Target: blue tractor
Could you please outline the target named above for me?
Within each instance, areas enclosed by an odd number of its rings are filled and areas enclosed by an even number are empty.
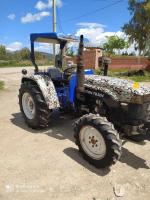
[[[30,73],[25,70],[22,71],[23,75],[19,92],[19,99],[20,109],[25,120],[28,126],[35,129],[44,128],[48,126],[51,119],[52,114],[55,110],[59,110],[60,114],[68,111],[73,115],[78,116],[78,119],[75,123],[74,130],[75,132],[74,137],[80,152],[87,161],[98,168],[108,167],[115,163],[121,157],[121,145],[120,132],[129,137],[136,137],[146,132],[150,117],[150,90],[141,86],[137,89],[133,88],[133,83],[129,81],[103,76],[94,75],[93,70],[89,69],[84,70],[83,49],[84,51],[83,35],[80,36],[80,40],[77,61],[77,66],[71,66],[66,68],[63,72],[57,67],[51,67],[46,70],[48,71],[40,71],[35,61],[34,44],[36,42],[59,44],[60,48],[59,58],[61,59],[56,60],[56,65],[60,67],[62,66],[64,48],[68,42],[68,39],[64,37],[60,37],[55,33],[43,33],[39,34],[30,34],[31,48],[31,60],[35,68],[34,73]]]

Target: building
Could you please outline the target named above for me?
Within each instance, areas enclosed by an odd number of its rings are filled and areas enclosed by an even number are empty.
[[[84,64],[85,68],[90,69],[88,68],[93,69],[98,69],[99,67],[99,58],[103,57],[102,56],[102,48],[98,47],[85,47],[84,50],[83,54],[84,60]],[[76,64],[76,57],[68,57],[66,58],[67,62],[67,63],[72,61],[72,62]]]
[[[109,65],[109,69],[113,69],[116,70],[121,69],[132,70],[145,69],[150,70],[150,59],[146,58],[147,57],[127,56],[111,56],[111,64]],[[86,69],[98,69],[100,65],[99,63],[102,57],[102,51],[103,49],[99,47],[85,47],[83,55],[84,59],[84,65]],[[76,64],[77,57],[68,57],[66,62],[71,61],[75,64]]]

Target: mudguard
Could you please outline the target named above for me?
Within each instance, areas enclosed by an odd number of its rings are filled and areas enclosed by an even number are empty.
[[[49,109],[55,109],[60,107],[59,101],[57,95],[54,85],[50,77],[49,77],[45,75],[31,74],[27,74],[22,77],[22,82],[29,81],[34,81],[38,86],[42,93],[47,105]]]

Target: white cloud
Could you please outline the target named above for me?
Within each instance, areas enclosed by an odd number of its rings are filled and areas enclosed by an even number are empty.
[[[50,14],[50,12],[48,11],[43,11],[44,10],[52,7],[53,3],[53,0],[47,0],[47,2],[45,2],[40,0],[36,3],[35,8],[40,11],[42,12],[34,13],[36,14],[28,13],[26,15],[21,18],[21,22],[24,23],[31,23],[33,22],[42,20],[43,18],[49,16]],[[59,7],[63,6],[62,5],[62,0],[56,0],[56,5]]]
[[[44,52],[53,54],[53,45],[48,43],[36,43],[35,46],[35,51]],[[56,54],[60,53],[59,52],[60,47],[59,44],[56,44],[55,49],[56,47]]]
[[[102,29],[107,26],[97,23],[93,23],[83,22],[82,23],[78,23],[77,25],[83,27],[96,28],[102,28]]]
[[[8,19],[13,20],[16,18],[16,15],[12,13],[13,14],[9,14],[7,17]]]
[[[37,2],[35,6],[35,8],[41,11],[42,10],[44,10],[48,8],[51,8],[53,4],[53,1],[51,0],[47,0],[47,2],[44,2],[40,0],[40,1]],[[56,4],[58,7],[62,7],[62,0],[56,0]]]
[[[18,41],[11,43],[10,44],[6,46],[6,49],[10,51],[15,51],[20,50],[23,46],[21,42],[16,42]]]
[[[43,18],[49,16],[50,14],[50,12],[42,11],[44,12],[35,13],[37,14],[28,13],[23,17],[21,18],[21,22],[24,23],[32,23],[33,22],[42,20]]]
[[[40,11],[45,9],[48,8],[48,4],[47,4],[42,1],[38,1],[36,5],[35,6],[36,9],[40,10]]]
[[[76,34],[74,35],[79,36],[82,34],[84,35],[84,37],[88,39],[90,44],[88,45],[101,46],[107,41],[107,37],[110,36],[116,35],[118,36],[126,39],[127,37],[124,33],[120,31],[114,32],[108,32],[103,29],[107,26],[97,23],[90,23],[84,22],[86,23],[80,23],[76,24],[80,27],[77,30]],[[127,49],[123,49],[122,52],[125,51],[127,51],[129,53],[135,52],[134,48],[134,44],[133,44]]]
[[[46,43],[39,43],[35,44],[35,51],[44,52],[50,52],[50,49],[52,49],[52,46],[50,44]]]
[[[80,36],[81,34],[85,35],[83,36],[88,39],[93,45],[97,45],[97,46],[102,44],[107,41],[107,36],[118,35],[119,37],[123,36],[123,32],[119,31],[115,32],[105,32],[104,28],[107,26],[97,23],[79,23],[77,24],[79,27],[76,33],[76,36]]]
[[[53,45],[48,43],[36,43],[35,46],[35,51],[44,52],[49,53],[53,53]],[[56,53],[59,53],[59,46],[60,45],[56,44]]]

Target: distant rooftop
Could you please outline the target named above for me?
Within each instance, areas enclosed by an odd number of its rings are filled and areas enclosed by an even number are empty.
[[[86,44],[85,48],[88,49],[99,49],[103,50],[103,48],[98,46],[87,46]]]

